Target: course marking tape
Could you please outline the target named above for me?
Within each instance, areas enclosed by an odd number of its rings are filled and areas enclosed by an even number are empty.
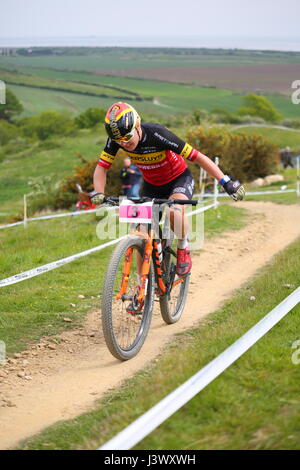
[[[247,197],[247,196],[256,195],[278,194],[289,193],[297,192],[297,190],[296,189],[289,189],[285,190],[276,190],[256,191],[247,191],[245,197],[245,201]],[[201,195],[194,195],[196,196],[209,197],[213,197],[213,193],[205,193]],[[226,193],[219,193],[218,195],[218,199],[220,196],[221,198],[226,197],[231,197]]]
[[[70,216],[76,216],[80,215],[93,213],[100,209],[97,209],[99,208],[95,209],[91,209],[86,211],[77,211],[65,213],[48,215],[49,216],[44,216],[31,218],[27,218],[27,222],[31,221],[44,220],[56,218],[58,218]],[[22,219],[22,221],[10,224],[0,226],[0,229],[7,228],[19,225],[24,225],[24,221]]]

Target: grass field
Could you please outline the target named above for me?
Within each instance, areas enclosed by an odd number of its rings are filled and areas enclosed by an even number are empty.
[[[114,86],[140,95],[145,98],[155,98],[155,102],[139,102],[132,99],[132,103],[138,107],[141,112],[156,116],[188,114],[195,109],[200,108],[211,110],[215,108],[223,108],[229,111],[236,111],[241,105],[243,92],[248,89],[257,92],[262,88],[268,97],[281,113],[287,117],[297,117],[299,113],[297,106],[293,105],[290,98],[291,84],[298,72],[300,60],[299,56],[282,53],[249,55],[247,51],[236,56],[232,53],[215,55],[187,53],[176,54],[163,50],[158,54],[143,50],[122,50],[117,48],[112,52],[97,52],[86,55],[62,55],[27,57],[0,57],[0,66],[4,78],[7,73],[17,73],[13,81],[20,80],[20,74],[32,74],[37,82],[48,84],[52,80],[52,87],[61,79],[59,86],[85,91],[91,90],[95,91],[95,87],[85,84],[66,83],[74,80],[97,84],[99,88],[98,94],[103,93],[115,96],[114,92],[103,87]],[[24,105],[26,115],[38,112],[42,109],[54,109],[67,110],[74,115],[92,105],[106,108],[110,102],[109,98],[101,97],[93,99],[73,93],[60,92],[45,90],[27,89],[22,86],[10,85]],[[194,82],[186,85],[171,82]],[[103,72],[109,75],[97,75],[95,71]],[[278,92],[283,92],[288,96],[277,96]]]
[[[249,126],[245,126],[233,127],[233,131],[236,133],[244,132],[251,135],[253,134],[257,134],[261,135],[266,138],[271,140],[274,144],[282,148],[289,146],[293,149],[300,149],[300,131],[294,130],[285,129],[281,129],[267,125],[263,126]]]
[[[24,108],[24,112],[20,115],[23,117],[40,113],[46,110],[56,110],[62,112],[66,112],[72,115],[77,115],[84,111],[88,108],[97,106],[104,107],[109,106],[111,99],[97,98],[91,96],[87,96],[74,93],[68,93],[60,91],[45,90],[17,85],[9,85],[9,87],[21,102]],[[98,104],[100,100],[101,105]]]
[[[236,111],[242,104],[242,95],[229,90],[187,85],[181,85],[174,83],[163,82],[121,77],[100,76],[101,83],[125,88],[143,95],[147,97],[152,96],[156,101],[141,101],[131,98],[130,102],[142,113],[154,116],[176,116],[181,117],[190,113],[194,110],[200,108],[210,111],[216,108],[223,108],[230,112]],[[105,109],[111,104],[114,98],[95,97],[76,93],[53,90],[45,90],[17,85],[8,85],[25,107],[22,116],[38,113],[46,109],[56,109],[62,111],[66,111],[75,116],[89,107],[101,107]],[[292,104],[290,98],[272,95],[268,94],[268,98],[285,117],[298,117],[299,113],[297,106]],[[96,83],[97,79],[93,76],[89,76],[90,81]],[[73,79],[80,78],[73,75]],[[81,77],[88,80],[86,76]]]
[[[300,204],[300,198],[295,192],[293,193],[272,194],[266,195],[252,195],[248,193],[247,194],[246,198],[250,201],[251,200],[256,201],[273,202],[279,204]],[[273,187],[272,186],[271,190],[275,190],[277,188]]]
[[[131,98],[136,98],[138,94],[122,89],[116,89],[109,86],[104,86],[98,83],[69,80],[63,80],[52,77],[41,77],[34,74],[15,73],[10,71],[2,70],[1,75],[2,80],[7,84],[23,85],[31,88],[48,89],[52,89],[56,91],[74,92],[74,93],[93,96],[97,98],[102,97],[106,97],[112,99],[120,99],[127,100]]]
[[[86,310],[95,307],[98,301],[90,298],[99,294],[103,274],[111,250],[109,248],[85,259],[79,260],[43,275],[6,288],[1,288],[0,294],[1,300],[1,317],[0,324],[1,338],[6,342],[8,354],[23,350],[30,343],[34,343],[42,336],[56,333],[69,327],[62,319],[67,316],[75,320],[74,326],[79,324]],[[79,217],[30,223],[27,231],[22,227],[16,227],[9,232],[2,230],[0,235],[2,278],[57,260],[95,246],[101,243],[96,236],[96,226],[98,219],[92,214]],[[78,301],[78,294],[85,294],[86,300]],[[69,303],[76,303],[76,308],[71,307]],[[85,269],[88,262],[89,270]]]
[[[263,53],[259,52],[255,54],[245,51],[236,52],[236,56],[231,50],[227,55],[223,50],[218,53],[210,54],[207,50],[205,54],[194,50],[184,52],[178,50],[178,54],[162,48],[155,53],[147,48],[137,49],[131,49],[113,48],[113,50],[94,50],[95,52],[82,55],[74,53],[74,48],[72,54],[39,56],[19,56],[1,57],[1,62],[7,66],[20,67],[40,67],[75,70],[115,69],[150,68],[178,67],[211,66],[225,66],[271,64],[300,64],[300,54],[295,54],[291,55],[283,52]]]
[[[300,312],[298,305],[278,324],[226,371],[146,438],[137,445],[135,449],[159,450],[163,449],[200,450],[223,449],[299,449],[300,439],[298,385],[300,377],[300,367],[292,363],[292,343],[299,338],[297,318]],[[284,286],[288,284],[296,287],[299,283],[300,240],[281,253],[253,280],[249,282],[217,311],[204,320],[199,327],[182,334],[167,348],[156,363],[139,373],[114,392],[109,392],[93,411],[84,414],[73,420],[59,423],[22,444],[22,449],[95,449],[133,421],[222,352],[287,296],[291,291]],[[256,302],[249,301],[250,296],[255,296]]]
[[[261,93],[270,92],[291,95],[291,86],[295,76],[298,76],[300,69],[299,65],[286,64],[252,65],[237,64],[234,66],[230,65],[226,66],[197,66],[183,67],[181,66],[172,68],[163,66],[150,68],[141,68],[137,62],[136,68],[123,70],[120,71],[115,69],[99,70],[98,73],[103,74],[108,73],[114,75],[120,74],[124,76],[155,80],[163,80],[171,82],[188,83],[195,83],[201,86],[211,86],[239,91],[257,91]]]

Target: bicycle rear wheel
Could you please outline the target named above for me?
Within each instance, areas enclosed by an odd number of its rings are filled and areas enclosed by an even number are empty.
[[[170,240],[164,241],[163,252],[163,260],[162,265],[164,282],[167,287],[167,291],[164,295],[160,296],[160,309],[163,320],[168,324],[172,324],[178,321],[180,318],[184,309],[189,286],[190,274],[183,278],[179,277],[176,273],[176,265],[177,261],[176,252],[177,248],[173,233],[171,232]]]
[[[113,356],[121,360],[127,360],[132,358],[139,352],[146,338],[150,325],[152,314],[154,295],[154,282],[153,267],[151,262],[143,310],[136,314],[128,313],[127,309],[137,291],[138,282],[138,277],[136,259],[136,252],[143,256],[144,252],[144,240],[138,236],[130,235],[119,243],[113,253],[108,266],[103,287],[102,302],[102,327],[106,343]],[[133,250],[131,267],[128,282],[126,294],[122,299],[115,299],[120,290],[125,260],[129,249]]]

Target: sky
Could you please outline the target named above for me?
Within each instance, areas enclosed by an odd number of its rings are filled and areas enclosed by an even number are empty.
[[[0,37],[27,37],[88,36],[92,35],[101,36],[146,36],[155,35],[186,36],[190,35],[245,36],[267,36],[300,37],[299,21],[300,7],[300,0],[216,0],[212,2],[207,0],[132,0],[128,1],[120,0],[107,1],[99,0],[0,0]]]
[[[300,14],[300,0],[294,0],[152,0],[148,1],[136,0],[108,0],[0,0],[0,38],[25,37],[68,37],[72,36],[125,37],[187,37],[191,36],[235,38],[242,37],[269,37],[300,38],[299,18]]]

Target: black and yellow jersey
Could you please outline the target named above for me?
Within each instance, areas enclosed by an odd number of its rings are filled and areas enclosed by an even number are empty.
[[[108,169],[113,162],[119,149],[123,149],[130,158],[132,162],[136,164],[143,174],[144,179],[149,183],[156,185],[163,185],[176,178],[185,171],[187,165],[184,159],[193,161],[196,157],[198,153],[192,146],[185,142],[165,127],[156,123],[144,123],[141,125],[142,131],[141,139],[134,151],[127,151],[115,141],[108,139],[106,145],[99,158],[98,165]]]

